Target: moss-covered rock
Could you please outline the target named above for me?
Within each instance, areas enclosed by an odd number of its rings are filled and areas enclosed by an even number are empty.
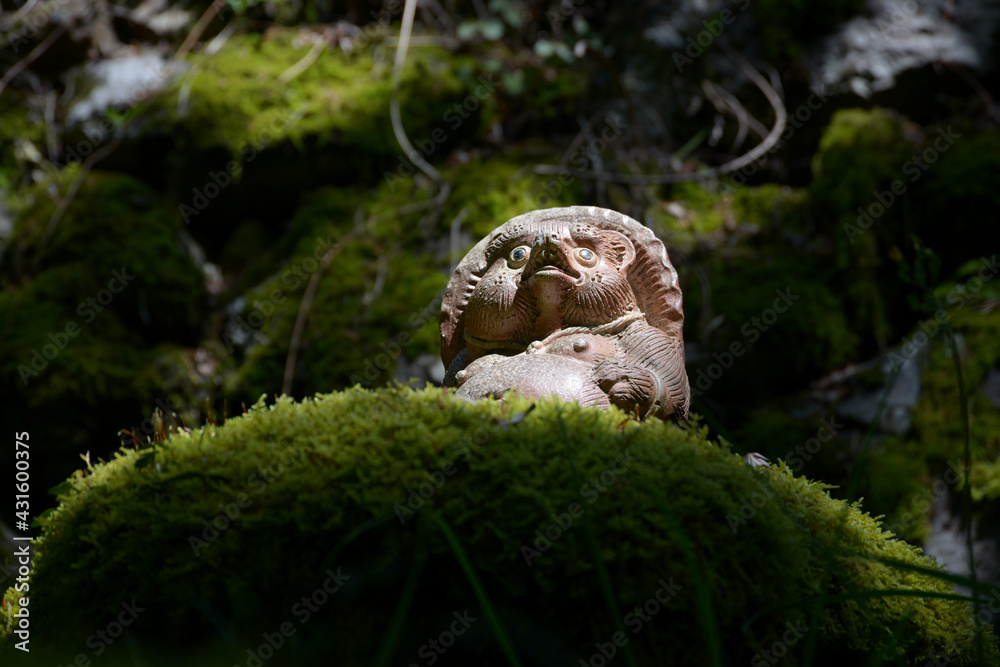
[[[193,260],[183,238],[183,225],[171,209],[150,187],[127,175],[107,172],[91,172],[74,188],[79,168],[71,167],[49,181],[31,188],[14,202],[15,226],[6,248],[2,279],[8,290],[30,284],[47,308],[59,306],[67,317],[78,317],[87,325],[109,309],[121,320],[122,325],[151,342],[163,340],[194,340],[207,310],[204,276]]]
[[[918,353],[922,366],[920,399],[914,411],[912,433],[883,441],[870,463],[864,493],[873,499],[872,509],[886,515],[886,524],[895,532],[918,542],[930,535],[929,511],[935,498],[943,496],[940,479],[947,480],[946,493],[956,494],[965,482],[963,477],[956,484],[952,470],[963,470],[965,434],[961,410],[959,380],[951,347],[942,329],[930,338],[925,334],[936,321],[929,317],[904,340],[901,353]],[[990,500],[989,475],[982,475],[1000,455],[1000,414],[988,396],[976,390],[991,370],[1000,367],[1000,312],[992,309],[1000,295],[1000,282],[996,276],[984,284],[976,273],[984,264],[974,260],[960,275],[960,281],[945,283],[936,293],[949,318],[960,350],[963,378],[969,404],[969,441],[971,458],[974,463],[972,485],[975,500],[983,502]]]
[[[188,206],[186,219],[197,219],[202,236],[219,237],[242,216],[282,217],[288,214],[298,198],[259,198],[261,191],[299,192],[323,185],[343,183],[375,184],[386,172],[413,171],[395,138],[390,117],[394,49],[383,46],[392,31],[374,24],[341,47],[338,38],[305,28],[272,27],[265,32],[233,35],[216,51],[189,56],[191,69],[150,106],[143,141],[169,141],[169,172],[165,174],[170,189]],[[417,151],[436,164],[461,141],[481,134],[480,117],[490,116],[499,92],[499,82],[486,76],[473,57],[435,47],[410,47],[400,83],[400,108],[404,126]],[[232,174],[232,184],[220,187],[214,196],[198,196],[215,187],[209,173]],[[202,213],[211,204],[211,216]]]
[[[96,458],[110,454],[116,431],[142,419],[145,403],[167,396],[160,359],[195,340],[208,307],[204,279],[184,245],[180,223],[152,190],[127,175],[94,172],[85,177],[55,227],[51,221],[78,172],[72,167],[50,183],[30,188],[18,198],[14,228],[4,253],[0,289],[0,369],[5,385],[5,406],[0,422],[6,429],[30,429],[37,440],[32,449],[48,462],[32,471],[39,489],[55,483],[78,466],[78,455],[90,450]],[[13,459],[0,464],[6,474],[12,475]]]
[[[933,503],[955,497],[963,485],[964,430],[961,412],[959,379],[945,329],[934,317],[925,317],[885,355],[870,363],[870,370],[853,375],[853,380],[753,410],[735,432],[741,446],[787,462],[797,472],[844,485],[857,473],[857,495],[865,498],[865,506],[875,515],[883,515],[886,528],[904,539],[920,545],[930,536]],[[1000,312],[993,308],[1000,295],[1000,282],[994,277],[982,282],[978,272],[989,265],[975,259],[934,292],[954,333],[962,360],[962,372],[969,403],[973,497],[980,504],[975,510],[977,515],[987,511],[993,487],[991,472],[1000,453],[1000,416],[991,397],[978,389],[992,370],[1000,367]],[[915,391],[919,392],[906,433],[876,428],[862,470],[855,470],[869,424],[853,421],[838,410],[838,403],[858,392],[869,394],[873,411],[893,377],[893,370],[909,359],[918,366]],[[824,408],[825,414],[837,414],[843,429],[831,444],[802,457],[801,446],[817,434],[816,395],[837,396]]]
[[[817,229],[828,235],[835,252],[831,259],[844,278],[837,285],[842,298],[853,304],[854,327],[882,351],[909,330],[916,319],[907,302],[908,288],[898,279],[895,258],[912,245],[913,236],[931,238],[931,246],[946,251],[946,270],[955,270],[959,263],[981,251],[977,234],[951,226],[944,232],[940,221],[951,214],[928,207],[926,189],[947,170],[940,157],[947,157],[957,139],[948,128],[920,128],[895,112],[879,109],[844,109],[835,113],[812,160],[813,180],[810,186],[810,201]],[[990,176],[979,176],[978,190],[989,189]],[[864,353],[873,354],[876,348],[869,346]],[[948,173],[962,173],[960,168]]]
[[[502,222],[533,208],[535,198],[546,195],[535,179],[508,156],[478,157],[470,163],[441,172],[452,190],[446,200],[439,200],[439,188],[413,178],[385,180],[372,196],[353,188],[326,188],[308,197],[297,211],[279,249],[288,260],[245,293],[244,309],[221,333],[226,346],[239,354],[240,372],[237,378],[241,397],[250,398],[282,385],[294,328],[307,286],[318,272],[320,276],[299,343],[292,392],[299,396],[360,383],[375,387],[393,377],[400,353],[410,359],[439,353],[438,315],[441,295],[454,263],[477,241]],[[551,206],[578,203],[576,189],[560,187],[559,197],[547,203]],[[337,253],[324,270],[320,263],[327,252]],[[450,239],[453,225],[460,230],[455,247]]]
[[[859,337],[854,324],[856,304],[842,298],[841,291],[846,276],[832,262],[833,244],[811,228],[808,192],[775,186],[744,187],[726,192],[713,192],[703,185],[686,184],[672,188],[671,201],[646,213],[647,222],[663,237],[678,270],[685,297],[685,311],[701,315],[686,321],[686,340],[698,343],[700,355],[692,355],[689,376],[698,395],[709,393],[716,399],[738,397],[738,401],[747,406],[762,396],[786,393],[807,379],[845,363],[858,350]],[[720,362],[716,353],[728,359]]]
[[[394,35],[391,29],[374,24],[354,36],[309,28],[271,27],[262,33],[234,34],[215,48],[187,56],[188,69],[161,94],[137,107],[135,128],[118,153],[126,163],[141,163],[144,177],[160,184],[176,200],[177,210],[211,258],[223,248],[230,233],[246,218],[257,218],[276,237],[303,197],[316,188],[333,185],[353,185],[359,190],[374,187],[387,175],[406,177],[416,171],[395,138],[391,117],[394,48],[387,43]],[[458,145],[481,142],[486,131],[484,119],[492,118],[504,92],[499,78],[487,72],[473,56],[437,47],[414,44],[409,50],[400,81],[399,102],[402,124],[415,149],[431,163],[440,164]]]
[[[336,46],[322,50],[312,61],[310,49],[318,50],[321,36],[308,30],[275,28],[266,32],[232,36],[217,53],[191,56],[192,70],[177,86],[190,85],[188,103],[177,107],[175,95],[165,95],[163,105],[177,129],[188,135],[195,146],[205,149],[221,147],[240,157],[253,142],[268,144],[288,142],[301,146],[307,139],[316,147],[332,146],[342,148],[345,161],[362,155],[392,157],[401,152],[389,122],[389,102],[392,91],[392,51],[380,51],[372,39],[357,40],[349,53]],[[438,125],[446,127],[443,118],[449,107],[476,89],[474,62],[436,47],[413,47],[409,52],[401,84],[401,104],[409,130],[419,139]],[[379,42],[388,35],[383,29],[376,34]]]
[[[844,109],[835,113],[824,133],[812,162],[813,180],[810,186],[813,204],[820,217],[842,223],[841,217],[854,221],[858,218],[857,207],[868,207],[874,200],[874,194],[882,190],[888,190],[893,180],[904,178],[902,171],[903,165],[912,154],[915,144],[904,136],[904,120],[894,113],[883,109]]]
[[[172,437],[145,451],[123,450],[114,460],[74,474],[36,544],[30,587],[33,650],[52,650],[52,659],[92,652],[100,640],[92,638],[127,607],[142,609],[110,653],[127,652],[153,664],[194,664],[209,649],[215,664],[248,660],[263,643],[274,664],[368,664],[380,650],[384,658],[410,662],[459,615],[478,619],[442,658],[447,664],[506,664],[504,642],[527,664],[576,665],[621,631],[639,664],[707,664],[712,647],[730,662],[744,662],[785,638],[790,655],[801,656],[811,632],[819,643],[814,664],[845,664],[882,649],[895,663],[917,665],[936,654],[947,654],[952,664],[974,664],[977,627],[933,561],[883,531],[861,508],[830,499],[823,486],[793,476],[786,467],[754,470],[698,428],[683,429],[654,420],[636,424],[622,413],[542,400],[533,410],[520,398],[470,404],[436,390],[389,389],[376,392],[355,389],[299,403],[284,398],[229,421]],[[11,620],[19,605],[12,589],[3,606],[3,652],[12,652]],[[1000,664],[992,635],[983,630],[983,664]],[[283,648],[269,649],[265,639],[284,626]],[[790,643],[788,627],[799,629]]]

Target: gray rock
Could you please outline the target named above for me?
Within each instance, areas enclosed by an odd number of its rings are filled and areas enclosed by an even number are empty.
[[[968,2],[955,3],[939,0],[869,0],[867,16],[856,17],[847,22],[810,57],[814,85],[820,87],[850,88],[857,95],[867,98],[873,93],[892,88],[901,72],[934,63],[944,62],[976,68],[983,64],[992,45],[992,35],[1000,24],[1000,5],[989,0],[972,0]]]
[[[901,367],[899,373],[886,398],[885,407],[880,420],[879,428],[882,433],[898,435],[904,435],[911,425],[913,414],[920,396],[921,386],[921,371],[918,357],[906,358]],[[835,411],[837,415],[862,424],[869,424],[875,419],[882,396],[888,383],[892,368],[888,358],[883,358],[877,362],[883,372],[884,380],[883,385],[873,389],[857,389],[838,404]],[[867,366],[856,366],[857,371],[864,370]]]
[[[962,576],[968,576],[970,572],[965,530],[960,516],[952,512],[948,500],[948,493],[935,496],[931,511],[931,534],[923,545],[924,553],[933,557],[950,572]],[[983,535],[979,529],[979,522],[974,519],[972,527],[973,537],[972,547],[979,581],[996,582],[1000,576],[1000,546],[995,536]]]
[[[151,48],[125,54],[120,57],[87,63],[70,76],[77,90],[86,91],[69,105],[67,115],[67,124],[71,126],[80,124],[96,116],[101,116],[113,107],[131,107],[168,85],[176,75],[187,68],[186,64],[166,58]]]

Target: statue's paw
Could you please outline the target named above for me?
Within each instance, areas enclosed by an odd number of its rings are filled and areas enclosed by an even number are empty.
[[[595,378],[600,387],[607,395],[610,402],[626,412],[638,411],[643,415],[647,414],[651,405],[658,393],[658,382],[649,370],[639,366],[608,360],[595,367]]]
[[[629,376],[631,370],[638,370],[634,367],[626,364],[614,359],[607,359],[597,364],[594,369],[594,377],[597,382],[605,392],[609,392],[614,386],[622,382],[628,382]]]

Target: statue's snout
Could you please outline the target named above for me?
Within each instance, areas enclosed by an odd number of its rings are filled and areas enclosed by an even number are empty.
[[[538,233],[535,237],[532,246],[530,262],[535,265],[539,262],[557,261],[561,263],[562,255],[559,236],[556,231]]]

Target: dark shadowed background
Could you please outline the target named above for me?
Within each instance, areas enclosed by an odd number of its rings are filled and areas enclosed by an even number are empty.
[[[866,510],[957,573],[968,573],[961,500],[970,502],[979,577],[997,583],[1000,428],[1000,117],[996,43],[1000,6],[990,0],[778,0],[640,1],[428,0],[419,2],[407,49],[399,54],[403,1],[0,0],[0,450],[0,488],[15,479],[15,433],[30,433],[30,519],[57,503],[47,491],[78,468],[170,433],[242,413],[262,395],[302,397],[349,387],[441,381],[437,320],[442,292],[455,263],[485,234],[516,214],[552,206],[595,205],[616,209],[646,224],[665,242],[684,291],[686,351],[696,414],[738,450],[784,460],[797,473],[835,485],[834,497],[863,496]],[[9,585],[16,517],[12,492],[1,505],[0,586]],[[966,427],[972,463],[970,484],[963,486]],[[416,155],[400,146],[403,130]]]

